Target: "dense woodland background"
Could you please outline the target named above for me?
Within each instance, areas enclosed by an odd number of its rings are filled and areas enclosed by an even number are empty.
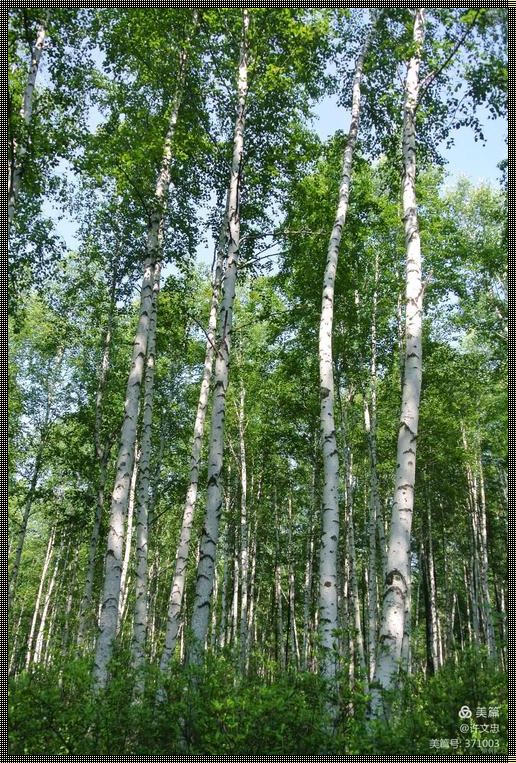
[[[483,142],[480,113],[503,119],[507,112],[507,9],[10,9],[8,13],[9,79],[9,700],[11,754],[324,753],[497,754],[507,753],[507,162],[501,154],[498,186],[445,182],[443,151],[465,125]],[[321,100],[332,96],[350,115],[326,142],[319,138],[310,119]],[[458,710],[469,705],[473,715],[461,732]],[[74,220],[75,246],[64,244],[71,231],[58,217]]]

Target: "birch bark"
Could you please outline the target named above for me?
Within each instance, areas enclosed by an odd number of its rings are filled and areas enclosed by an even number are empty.
[[[116,303],[117,269],[115,265],[112,275],[109,311],[103,346],[102,359],[100,365],[97,388],[95,415],[94,447],[99,469],[95,519],[91,532],[85,581],[79,611],[79,623],[77,635],[77,645],[80,651],[83,646],[91,610],[93,587],[102,519],[104,511],[106,482],[109,457],[112,441],[109,437],[102,443],[103,404],[110,364],[111,347],[114,315]]]
[[[382,699],[380,689],[392,689],[397,678],[402,652],[410,574],[410,549],[414,491],[420,393],[422,377],[422,325],[423,291],[421,269],[421,251],[416,198],[416,127],[415,122],[419,91],[419,70],[425,34],[425,10],[420,8],[415,10],[413,31],[414,51],[409,63],[405,85],[405,97],[403,123],[403,154],[404,166],[403,201],[406,247],[406,299],[405,360],[400,424],[397,451],[397,466],[383,601],[382,621],[379,638],[379,650],[374,681],[379,685],[373,692],[372,703],[373,714],[377,717],[382,713]]]
[[[174,575],[169,598],[165,643],[160,662],[160,671],[165,672],[169,665],[176,646],[180,620],[193,523],[197,501],[200,463],[208,402],[215,350],[217,319],[223,270],[224,248],[227,226],[227,211],[224,218],[216,254],[216,264],[213,278],[212,295],[209,317],[205,358],[195,422],[190,462],[190,482],[187,490],[179,542],[176,554]]]
[[[174,138],[184,91],[187,65],[187,46],[181,51],[178,81],[172,103],[167,133],[165,138],[161,164],[154,195],[155,209],[150,218],[147,235],[145,264],[140,297],[139,319],[133,346],[132,365],[128,380],[125,405],[125,412],[116,467],[116,474],[111,506],[101,610],[93,673],[95,690],[104,689],[108,680],[108,671],[119,623],[120,588],[126,514],[128,508],[131,478],[133,471],[135,446],[138,424],[138,413],[152,313],[156,263],[160,262],[164,219],[171,180],[171,168]],[[194,14],[194,27],[197,23],[197,10]]]
[[[191,625],[193,644],[188,656],[189,662],[200,663],[207,634],[218,538],[220,513],[223,499],[222,478],[224,443],[224,425],[233,317],[233,308],[240,243],[240,194],[244,147],[244,135],[248,89],[249,24],[250,16],[248,9],[243,9],[242,34],[237,91],[238,103],[233,142],[233,154],[228,196],[228,252],[219,322],[219,333],[215,364],[213,402],[208,467],[208,489],[206,513],[197,574],[196,588]]]
[[[155,368],[156,360],[155,354],[158,300],[161,272],[160,263],[155,263],[153,301],[146,358],[141,449],[138,470],[136,536],[136,586],[133,625],[133,635],[132,646],[133,668],[138,671],[144,663],[148,622],[148,541],[151,475],[152,434]],[[140,673],[135,686],[137,694],[143,691],[143,679]]]
[[[48,589],[46,593],[40,621],[35,645],[33,663],[37,664],[42,661],[46,623],[47,619],[53,592],[56,583],[58,570],[60,565],[61,559],[60,555],[58,554],[55,559],[54,565]]]
[[[319,561],[319,616],[321,659],[321,673],[326,679],[333,680],[337,672],[338,646],[335,634],[338,629],[337,553],[339,533],[339,463],[336,438],[334,409],[335,395],[334,391],[332,338],[333,326],[335,283],[339,250],[342,238],[342,233],[348,211],[353,154],[358,135],[361,99],[361,86],[364,62],[372,34],[371,28],[356,63],[354,79],[351,121],[344,155],[337,210],[328,249],[324,278],[319,333],[319,363],[321,404],[320,421],[324,471],[324,481],[322,505],[322,530]]]
[[[27,642],[27,646],[25,663],[25,667],[28,668],[32,662],[33,656],[34,637],[35,637],[42,597],[50,563],[54,548],[56,530],[52,528],[49,538],[45,557],[41,574],[40,581],[36,598],[29,636]]]
[[[245,437],[245,389],[242,385],[238,413],[239,439],[240,452],[241,484],[240,543],[240,562],[241,582],[240,605],[240,667],[243,672],[247,661],[248,635],[248,569],[249,565],[248,552],[247,493],[247,467]]]

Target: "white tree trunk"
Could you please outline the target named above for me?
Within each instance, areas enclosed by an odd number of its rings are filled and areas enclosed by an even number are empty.
[[[206,349],[194,430],[190,462],[190,482],[187,490],[179,542],[176,554],[174,575],[169,600],[165,642],[160,662],[160,671],[166,672],[175,649],[180,622],[182,604],[193,523],[197,500],[200,463],[207,411],[215,350],[217,318],[223,269],[224,248],[227,226],[227,212],[224,217],[220,238],[216,253],[216,263],[213,278],[212,294],[208,326]]]
[[[357,565],[354,536],[354,522],[353,501],[351,500],[349,507],[349,524],[348,528],[349,548],[351,567],[351,575],[350,584],[353,603],[354,631],[354,638],[356,645],[361,672],[361,676],[367,681],[366,670],[364,643],[362,628],[360,603],[357,572]]]
[[[405,601],[404,626],[401,654],[401,661],[400,665],[402,670],[409,674],[411,673],[412,669],[411,665],[412,661],[412,646],[411,642],[412,624],[412,580],[410,574],[408,580],[407,593]]]
[[[15,558],[9,579],[8,594],[8,610],[12,605],[15,597],[17,583],[27,530],[33,504],[36,497],[37,485],[42,466],[47,437],[49,430],[57,386],[59,381],[61,368],[64,355],[64,349],[59,347],[49,373],[44,417],[40,432],[38,448],[36,452],[33,471],[29,488],[25,501],[24,511],[21,524],[17,536],[18,537]]]
[[[136,545],[136,586],[133,625],[132,653],[133,659],[133,668],[138,671],[144,664],[148,621],[148,542],[149,520],[149,499],[151,479],[152,431],[154,393],[156,332],[157,318],[157,303],[160,285],[161,270],[160,264],[156,263],[154,275],[154,288],[152,312],[149,330],[146,364],[141,445],[141,450],[138,468]],[[140,673],[136,685],[137,694],[143,691],[143,678]]]
[[[303,669],[308,671],[311,646],[311,639],[312,617],[311,615],[312,605],[313,556],[315,548],[313,527],[310,527],[310,533],[307,540],[304,582],[303,611],[303,620],[304,624],[303,633]]]
[[[233,559],[233,596],[232,603],[231,624],[232,642],[234,647],[236,646],[238,639],[238,619],[239,605],[240,583],[240,569],[239,546],[239,535],[238,528],[235,521],[234,532]]]
[[[42,459],[42,452],[43,444],[41,444],[35,459],[34,467],[27,496],[25,500],[25,505],[21,523],[17,535],[18,537],[15,556],[11,573],[9,580],[8,593],[8,611],[10,610],[14,600],[24,545],[29,521],[31,514],[41,467]]]
[[[371,358],[369,395],[364,394],[364,420],[369,449],[370,465],[370,494],[368,530],[369,538],[368,583],[368,680],[373,681],[376,663],[378,615],[377,578],[377,546],[376,539],[378,521],[383,522],[378,482],[376,429],[377,411],[377,315],[379,268],[379,258],[377,253],[375,259],[375,286],[373,294],[373,302],[371,328]]]
[[[249,597],[248,620],[247,628],[248,632],[248,652],[246,666],[247,670],[249,663],[249,654],[253,647],[254,643],[255,618],[256,606],[256,558],[258,527],[258,522],[256,517],[253,527],[249,554],[251,562],[250,566],[249,589]],[[260,492],[259,490],[256,505],[260,504]]]
[[[77,645],[80,651],[84,644],[84,640],[91,615],[91,608],[96,561],[105,501],[105,493],[109,455],[112,443],[109,437],[103,444],[102,438],[103,404],[110,362],[113,322],[116,303],[117,269],[115,264],[112,271],[111,294],[109,311],[103,346],[102,359],[100,364],[97,388],[95,416],[94,447],[99,469],[96,510],[94,523],[91,532],[85,581],[79,611],[79,623],[77,635]]]
[[[8,676],[11,677],[15,676],[17,672],[17,663],[19,643],[21,640],[21,626],[25,612],[25,604],[22,602],[14,632],[14,637],[12,642],[12,646],[9,659]]]
[[[40,581],[36,598],[29,636],[27,642],[27,647],[25,663],[25,667],[28,668],[32,662],[33,654],[34,638],[36,633],[36,629],[39,617],[39,612],[48,570],[54,548],[56,529],[52,528],[49,539],[43,566],[41,573]]]
[[[238,410],[241,480],[241,504],[240,527],[240,561],[241,583],[240,606],[240,661],[241,671],[245,670],[247,660],[248,638],[248,576],[249,572],[248,543],[247,498],[247,468],[245,438],[245,390],[242,385]]]
[[[45,633],[47,618],[54,589],[61,560],[60,554],[58,554],[55,559],[53,570],[48,589],[46,593],[37,635],[35,645],[33,663],[38,664],[42,662],[43,656],[43,652],[45,641]],[[46,639],[49,639],[49,633]]]
[[[396,680],[401,658],[410,570],[410,549],[415,477],[416,455],[422,370],[422,325],[423,291],[421,268],[421,251],[416,198],[416,142],[415,121],[419,90],[419,70],[425,31],[425,10],[418,7],[415,11],[413,36],[414,52],[409,63],[406,80],[403,125],[403,155],[404,163],[403,204],[406,244],[406,299],[405,362],[400,425],[398,438],[396,475],[383,603],[382,621],[379,638],[379,651],[376,669],[375,680],[382,689],[392,689]],[[373,694],[373,714],[378,717],[382,710],[381,692],[376,688]]]
[[[370,30],[356,63],[353,87],[353,96],[351,120],[346,147],[344,153],[339,199],[333,228],[329,244],[323,284],[322,304],[319,333],[319,361],[321,405],[320,418],[324,473],[324,482],[322,506],[322,531],[320,551],[319,588],[319,616],[321,659],[321,674],[332,681],[337,673],[338,661],[336,632],[338,628],[337,556],[339,533],[339,463],[335,428],[332,336],[333,326],[335,281],[340,244],[349,204],[353,153],[358,135],[363,67],[372,32]]]
[[[152,244],[154,255],[147,260],[141,289],[140,312],[138,325],[133,347],[132,367],[129,376],[126,395],[125,412],[116,467],[115,485],[112,496],[107,547],[104,570],[104,582],[98,635],[96,646],[94,673],[94,684],[97,689],[105,688],[108,678],[108,666],[111,659],[115,638],[118,631],[125,528],[125,521],[128,510],[134,464],[135,446],[137,434],[139,405],[152,306],[154,259],[157,254],[157,232],[153,225],[149,233],[149,246]]]
[[[225,647],[226,643],[227,611],[228,583],[229,574],[228,551],[228,543],[227,540],[223,545],[223,572],[221,596],[221,614],[219,628],[218,644],[221,650]]]
[[[480,616],[484,625],[485,639],[489,655],[495,657],[497,652],[488,579],[489,564],[488,560],[487,535],[486,498],[482,463],[480,454],[474,454],[469,446],[464,425],[462,423],[462,438],[465,452],[470,459],[474,456],[475,464],[475,469],[468,462],[466,466],[466,472],[469,491],[469,507],[471,524],[473,557],[472,564],[472,597],[474,630],[476,639],[480,642]]]
[[[491,657],[496,657],[497,653],[494,624],[493,625],[492,609],[488,578],[489,567],[488,554],[487,531],[486,500],[484,478],[481,456],[478,456],[479,480],[480,494],[479,517],[479,535],[480,557],[480,580],[482,593],[485,627],[486,625],[486,636],[488,652]]]
[[[431,639],[432,643],[432,655],[434,663],[434,671],[437,671],[441,666],[441,660],[439,644],[439,621],[437,603],[437,595],[435,569],[432,536],[432,524],[430,507],[428,506],[428,513],[427,517],[428,527],[428,538],[427,545],[428,553],[427,557],[428,571],[430,614]]]
[[[64,610],[64,621],[62,630],[62,634],[60,652],[63,656],[67,657],[69,650],[69,646],[71,626],[71,616],[74,604],[76,587],[77,587],[77,574],[78,566],[79,546],[77,545],[74,550],[72,560],[71,578],[68,586]]]
[[[31,60],[20,115],[25,127],[28,131],[32,118],[35,86],[40,64],[47,33],[47,27],[50,11],[48,10],[45,19],[41,21],[37,28],[36,39],[31,51]],[[23,160],[27,152],[27,135],[24,140],[18,145],[14,140],[12,146],[12,168],[10,165],[8,176],[9,181],[8,188],[8,229],[9,231],[14,217],[17,198],[20,188],[23,170]]]
[[[282,576],[282,569],[278,560],[275,567],[275,598],[276,620],[276,658],[278,665],[282,668],[284,668],[284,656],[285,658],[283,643],[284,626],[283,621],[282,588],[281,580]]]
[[[96,560],[105,500],[105,490],[107,475],[107,461],[109,457],[109,453],[106,447],[106,452],[99,466],[99,474],[97,490],[97,501],[95,518],[90,537],[86,575],[79,613],[79,623],[77,637],[77,645],[80,651],[84,645],[86,633],[91,615],[91,609]]]
[[[240,193],[244,146],[244,134],[248,85],[248,34],[250,18],[248,9],[243,9],[243,27],[237,91],[238,104],[233,143],[233,154],[228,199],[228,231],[229,245],[219,324],[219,332],[215,365],[213,401],[208,469],[208,491],[205,521],[197,574],[196,588],[191,625],[194,643],[189,658],[193,662],[200,662],[208,627],[211,596],[213,585],[220,516],[222,501],[222,486],[221,475],[223,464],[225,411],[233,316],[233,308],[240,243]]]
[[[179,74],[174,98],[172,102],[168,128],[164,143],[161,165],[154,196],[155,209],[150,219],[146,244],[147,258],[145,264],[140,296],[139,320],[133,347],[132,365],[128,380],[120,446],[117,460],[115,483],[112,498],[107,549],[105,560],[105,572],[102,602],[93,673],[94,685],[97,690],[104,688],[108,680],[108,669],[118,628],[125,518],[127,513],[138,423],[138,414],[153,303],[155,267],[161,256],[164,217],[166,210],[171,177],[172,148],[185,84],[187,55],[186,48],[181,51]],[[194,24],[198,20],[194,12]]]
[[[134,459],[133,472],[131,478],[128,509],[127,514],[124,553],[120,581],[120,589],[117,634],[121,631],[128,598],[129,588],[129,582],[131,566],[131,557],[133,550],[134,518],[134,513],[136,498],[136,488],[138,479],[140,454],[138,443],[135,446],[136,453]]]

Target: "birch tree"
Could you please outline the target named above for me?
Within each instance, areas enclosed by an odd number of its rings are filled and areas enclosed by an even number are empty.
[[[337,594],[337,555],[339,532],[339,464],[335,425],[332,338],[334,309],[335,281],[339,252],[349,204],[353,155],[358,135],[361,99],[361,87],[365,57],[371,40],[373,30],[369,30],[355,67],[351,121],[344,154],[338,205],[329,245],[324,276],[321,314],[319,330],[319,363],[321,406],[320,419],[324,474],[324,482],[322,506],[322,533],[320,551],[319,609],[320,613],[320,634],[322,655],[321,674],[330,681],[335,679],[338,666],[337,647],[335,633],[338,629]]]
[[[104,509],[108,462],[112,443],[110,438],[103,439],[103,408],[107,382],[111,359],[111,351],[114,317],[116,302],[117,268],[114,264],[112,272],[109,309],[103,344],[102,356],[100,364],[95,404],[94,448],[99,468],[96,511],[88,549],[88,559],[84,587],[79,610],[79,622],[77,636],[77,646],[81,649],[83,645],[88,619],[91,615],[91,608],[95,568]]]
[[[163,673],[168,666],[176,645],[185,583],[191,536],[197,499],[200,463],[206,417],[216,344],[216,335],[217,319],[224,262],[224,245],[226,237],[227,213],[224,218],[216,253],[216,263],[213,277],[212,294],[208,326],[206,348],[198,403],[194,427],[194,432],[190,460],[190,482],[187,490],[179,542],[176,554],[175,569],[169,600],[165,643],[160,662],[160,668]]]
[[[171,103],[168,130],[165,138],[160,171],[157,180],[154,197],[156,208],[149,221],[146,245],[146,258],[140,296],[139,320],[133,347],[131,372],[128,379],[124,419],[116,467],[115,484],[112,497],[100,620],[95,656],[94,683],[97,689],[105,688],[108,678],[108,666],[111,658],[118,625],[118,620],[124,527],[129,498],[130,484],[134,461],[134,447],[137,435],[138,411],[153,305],[154,286],[160,272],[155,270],[159,262],[162,243],[164,217],[171,178],[171,166],[173,154],[173,146],[187,71],[187,51],[184,47],[180,54],[179,74],[175,93]]]
[[[405,98],[403,112],[403,213],[406,243],[406,307],[405,330],[405,359],[400,424],[398,437],[396,474],[382,612],[375,680],[378,686],[373,693],[373,714],[378,717],[382,714],[382,701],[380,689],[389,690],[395,685],[402,652],[410,574],[410,552],[419,412],[419,405],[422,377],[422,330],[423,286],[421,268],[421,251],[416,194],[416,112],[419,94],[419,72],[425,33],[425,9],[416,9],[414,13],[413,41],[415,50],[409,62],[405,84]]]
[[[228,224],[227,235],[228,245],[217,339],[217,356],[215,360],[213,401],[208,462],[208,489],[206,514],[197,573],[196,589],[191,624],[194,643],[189,655],[190,662],[196,663],[200,661],[209,625],[210,602],[214,579],[215,563],[219,529],[219,521],[223,497],[221,480],[223,464],[224,440],[224,425],[233,318],[233,308],[240,243],[240,198],[243,166],[244,138],[248,89],[249,41],[250,14],[248,9],[242,9],[242,34],[237,85],[237,112],[234,130],[232,163],[227,198]]]
[[[134,611],[132,651],[133,655],[133,667],[137,670],[141,669],[145,659],[148,617],[148,543],[149,521],[149,500],[151,473],[152,430],[154,395],[154,384],[156,357],[156,329],[158,305],[157,304],[160,280],[160,264],[156,262],[154,276],[153,299],[147,351],[144,390],[141,448],[138,471],[136,541],[136,594]],[[140,694],[143,689],[143,683],[140,675],[136,688]]]

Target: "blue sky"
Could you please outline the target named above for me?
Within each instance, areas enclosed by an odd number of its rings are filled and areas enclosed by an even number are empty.
[[[487,120],[487,112],[479,111],[486,143],[475,142],[473,131],[465,126],[456,132],[454,144],[451,148],[442,147],[441,152],[448,162],[446,168],[448,175],[447,186],[453,186],[459,177],[466,176],[477,185],[486,182],[496,186],[500,183],[500,173],[496,165],[507,156],[507,147],[505,143],[507,132],[507,124],[503,119]],[[326,139],[338,130],[347,131],[349,124],[349,116],[345,109],[337,105],[334,98],[327,97],[316,107],[313,126],[322,139]],[[79,244],[75,236],[77,226],[66,216],[56,224],[58,232],[64,239],[68,248],[73,249]],[[208,234],[208,243],[200,245],[197,254],[199,262],[211,265],[213,254],[213,242]],[[44,213],[57,218],[57,212],[47,202],[44,209]]]
[[[469,127],[464,127],[454,133],[455,140],[454,145],[449,149],[441,146],[441,153],[448,161],[447,170],[451,184],[461,176],[466,176],[476,184],[488,181],[496,186],[500,180],[500,173],[496,165],[507,156],[507,148],[505,144],[505,138],[507,134],[507,123],[503,119],[487,120],[487,111],[480,109],[479,116],[486,141],[484,146],[480,141],[475,143],[473,131]],[[333,97],[326,97],[316,109],[317,117],[314,123],[314,127],[323,139],[329,138],[337,129],[348,131],[349,118],[345,109],[336,105]]]

